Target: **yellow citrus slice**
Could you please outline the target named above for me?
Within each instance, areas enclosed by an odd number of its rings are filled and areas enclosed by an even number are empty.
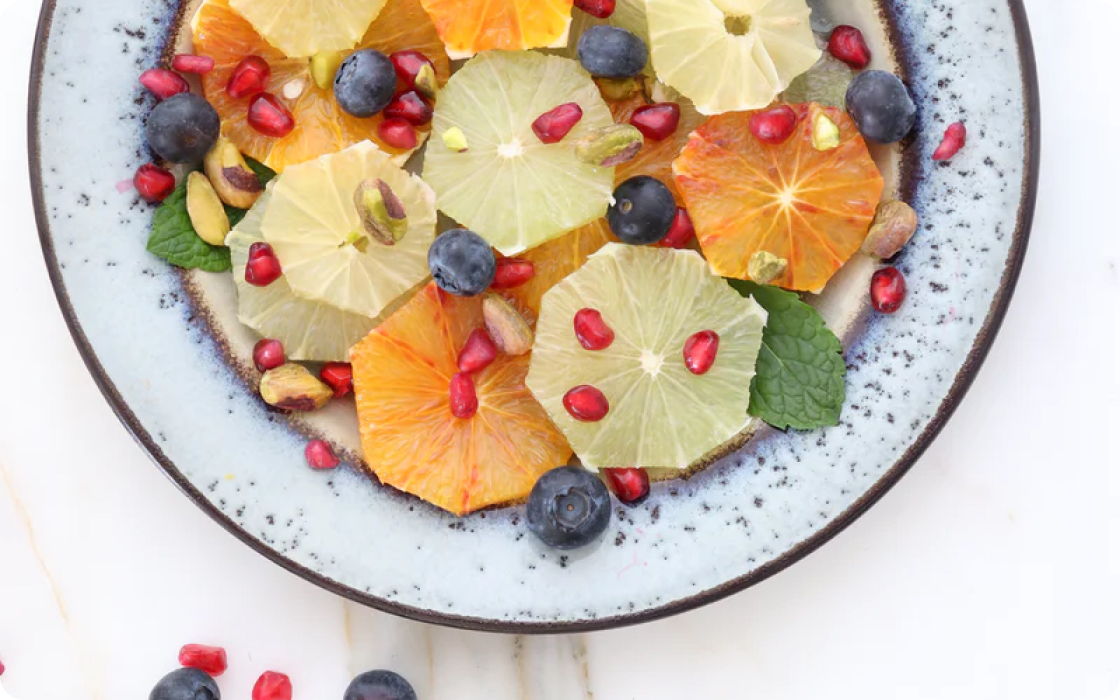
[[[337,0],[327,3],[317,0],[230,0],[231,6],[251,23],[268,42],[289,57],[310,57],[322,51],[342,51],[352,49],[364,35],[378,14],[386,4],[386,0]]]

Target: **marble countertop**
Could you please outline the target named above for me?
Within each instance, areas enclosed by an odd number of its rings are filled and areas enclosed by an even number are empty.
[[[1019,291],[986,366],[949,426],[900,485],[846,532],[800,564],[743,594],[684,616],[636,628],[566,637],[517,637],[461,632],[408,622],[347,603],[281,570],[230,537],[175,490],[119,424],[86,372],[55,304],[35,233],[26,174],[23,95],[38,8],[36,0],[0,0],[0,51],[16,96],[0,114],[5,135],[0,151],[5,265],[0,280],[0,365],[6,372],[0,430],[0,655],[3,689],[19,700],[121,700],[145,697],[156,680],[176,666],[177,649],[188,641],[226,646],[232,668],[220,681],[226,698],[247,698],[259,673],[276,669],[292,676],[297,700],[339,698],[352,675],[373,668],[392,668],[412,681],[422,700],[654,700],[684,698],[975,700],[1100,700],[1120,685],[1120,509],[1120,448],[1108,436],[1119,419],[1120,365],[1117,361],[1120,236],[1098,208],[1116,198],[1119,145],[1115,136],[1120,93],[1083,74],[1085,66],[1115,66],[1113,32],[1120,23],[1118,0],[1027,0],[1040,61],[1045,142],[1037,220]]]

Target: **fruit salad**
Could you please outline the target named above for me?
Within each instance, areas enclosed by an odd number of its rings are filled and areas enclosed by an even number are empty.
[[[135,171],[135,190],[155,207],[148,251],[176,266],[224,276],[237,293],[237,319],[260,336],[251,353],[261,400],[280,412],[310,412],[342,400],[355,410],[366,464],[379,481],[458,516],[489,507],[526,503],[526,527],[548,546],[564,549],[592,544],[609,527],[612,498],[633,507],[650,497],[651,477],[681,473],[725,452],[762,422],[781,430],[819,430],[838,424],[845,396],[842,345],[809,302],[856,255],[888,262],[919,228],[913,208],[890,197],[872,154],[913,142],[916,106],[899,77],[871,67],[875,58],[860,28],[840,25],[826,35],[814,34],[806,0],[762,0],[747,4],[713,0],[331,0],[278,4],[269,0],[203,0],[188,23],[192,48],[139,77],[154,103],[145,128],[153,159]],[[884,263],[869,280],[869,307],[884,315],[901,311],[907,290],[902,272]],[[331,471],[343,463],[332,444],[317,438],[305,447],[308,468]],[[965,146],[965,125],[954,124],[934,158],[947,161]]]

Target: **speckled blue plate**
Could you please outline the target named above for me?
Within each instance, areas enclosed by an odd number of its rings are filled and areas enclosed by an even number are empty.
[[[901,148],[876,153],[889,184],[918,210],[922,228],[898,261],[912,291],[903,309],[893,317],[868,314],[864,305],[871,262],[857,259],[814,301],[846,342],[848,401],[839,427],[810,433],[765,431],[689,478],[660,482],[643,508],[619,510],[602,545],[569,556],[545,550],[525,535],[521,507],[486,511],[460,520],[375,482],[357,455],[356,417],[346,401],[298,422],[266,409],[254,392],[255,376],[248,360],[254,337],[234,320],[235,297],[230,275],[182,274],[145,252],[152,211],[129,186],[133,171],[148,158],[141,128],[151,103],[137,83],[138,74],[174,48],[185,11],[176,0],[46,0],[31,79],[30,164],[42,244],[59,301],[90,370],[128,429],[181,490],[223,526],[273,561],[334,592],[393,613],[440,624],[513,632],[556,632],[614,627],[681,612],[743,589],[779,571],[820,546],[862,513],[905,473],[943,426],[979,369],[1008,305],[1026,248],[1037,180],[1039,133],[1038,96],[1028,24],[1020,0],[818,0],[818,30],[833,22],[861,25],[872,41],[877,66],[903,74],[921,109],[915,137]],[[306,468],[302,451],[308,433],[323,434],[348,451],[347,467],[328,474]],[[970,143],[950,164],[937,165],[929,159],[947,123],[967,121]]]

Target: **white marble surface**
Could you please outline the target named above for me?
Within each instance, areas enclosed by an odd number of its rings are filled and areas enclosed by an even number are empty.
[[[2,686],[19,700],[122,700],[144,698],[186,642],[218,643],[229,648],[231,669],[220,681],[227,699],[247,698],[257,674],[272,668],[292,675],[298,700],[333,700],[357,671],[389,667],[411,679],[423,700],[715,699],[828,700],[1099,700],[1120,686],[1120,508],[1120,449],[1106,437],[1120,419],[1116,296],[1120,293],[1120,228],[1104,205],[1116,199],[1120,98],[1085,73],[1115,66],[1113,33],[1120,24],[1120,0],[1027,0],[1040,59],[1045,139],[1038,217],[1019,292],[987,364],[949,427],[897,488],[844,534],[797,566],[744,594],[685,616],[637,628],[572,637],[520,638],[452,631],[408,622],[351,605],[282,571],[234,540],[195,508],[156,470],[112,415],[80,361],[54,301],[35,234],[26,174],[23,95],[38,8],[37,0],[0,0],[0,63],[11,72],[0,153],[4,256],[0,285],[0,366],[6,371],[0,430],[0,659],[7,667]]]

